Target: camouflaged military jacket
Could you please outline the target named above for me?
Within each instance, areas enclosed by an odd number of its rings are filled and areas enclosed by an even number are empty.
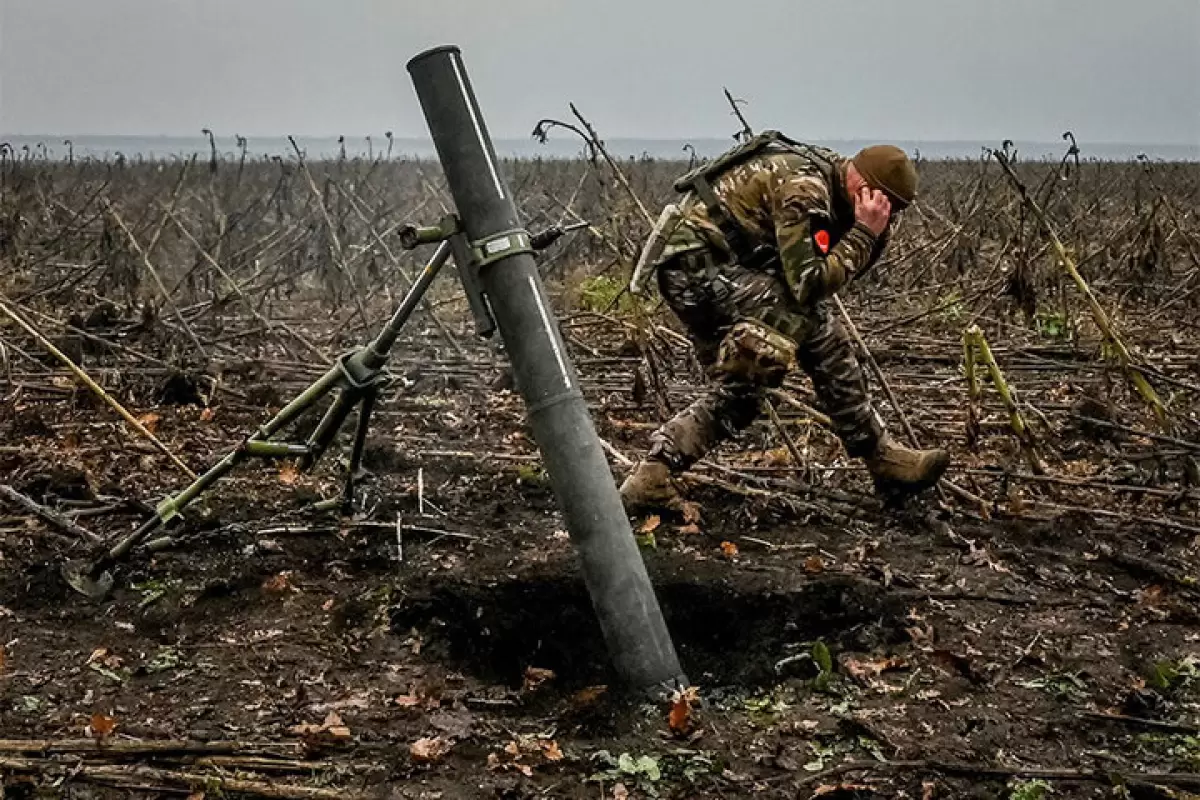
[[[886,244],[887,233],[878,238],[863,225],[855,222],[853,207],[842,186],[846,159],[833,151],[812,147],[813,158],[773,148],[732,167],[712,180],[712,188],[730,216],[743,228],[751,246],[767,245],[778,254],[768,267],[777,270],[798,302],[805,305],[835,293],[859,271],[876,261]],[[727,261],[736,260],[718,226],[710,219],[702,202],[694,201],[687,205],[682,221],[671,235],[660,261],[704,246],[718,252]]]

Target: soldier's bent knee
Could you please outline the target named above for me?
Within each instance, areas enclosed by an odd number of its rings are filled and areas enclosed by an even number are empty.
[[[797,345],[794,340],[766,324],[756,320],[743,320],[736,323],[720,343],[717,360],[714,370],[717,375],[762,386],[779,387],[796,362]]]

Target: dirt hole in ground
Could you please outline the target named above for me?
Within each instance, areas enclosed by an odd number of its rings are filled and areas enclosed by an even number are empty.
[[[900,637],[905,605],[876,584],[836,577],[822,577],[785,590],[741,587],[735,582],[669,581],[655,587],[682,664],[691,681],[702,685],[755,687],[777,683],[781,678],[775,667],[780,660],[804,651],[806,644],[821,638],[833,649],[867,650]],[[487,585],[456,580],[412,590],[406,600],[392,608],[392,628],[399,636],[415,631],[423,638],[423,654],[485,680],[519,687],[527,666],[554,670],[559,688],[568,689],[613,680],[600,628],[581,580],[565,577],[512,579]]]

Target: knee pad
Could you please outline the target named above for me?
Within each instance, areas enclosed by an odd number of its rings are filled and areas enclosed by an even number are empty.
[[[797,345],[793,339],[764,323],[756,320],[742,320],[735,324],[719,344],[717,361],[714,370],[716,374],[759,385],[774,387],[780,386],[789,371],[795,366]]]

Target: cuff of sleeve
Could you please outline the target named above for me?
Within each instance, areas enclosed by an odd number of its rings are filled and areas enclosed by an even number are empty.
[[[877,237],[868,227],[859,222],[855,222],[853,226],[846,236],[849,238],[858,238],[862,244],[866,247],[868,252],[873,248]]]

